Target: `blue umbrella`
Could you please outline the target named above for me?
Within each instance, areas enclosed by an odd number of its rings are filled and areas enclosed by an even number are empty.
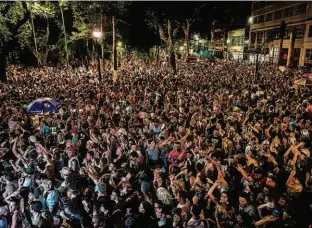
[[[57,100],[53,98],[49,98],[45,97],[46,98],[40,98],[33,101],[27,106],[26,111],[29,113],[40,113],[51,112],[55,110],[60,106],[60,102]]]

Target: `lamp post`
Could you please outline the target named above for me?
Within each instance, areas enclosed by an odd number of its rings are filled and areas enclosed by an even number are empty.
[[[102,37],[103,34],[101,34],[103,33],[97,30],[95,30],[94,32],[93,30],[92,36],[94,39],[99,41]],[[97,52],[96,51],[97,55],[98,67],[99,78],[99,82],[101,82],[102,78],[101,73],[100,56],[101,55]]]

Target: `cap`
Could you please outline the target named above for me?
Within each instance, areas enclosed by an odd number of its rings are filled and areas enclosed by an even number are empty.
[[[36,143],[37,142],[36,137],[32,135],[32,136],[29,137],[29,140],[34,143]]]
[[[304,154],[308,157],[310,157],[310,151],[307,149],[301,149],[300,152]]]
[[[28,167],[29,168],[26,168],[22,169],[22,172],[30,175],[33,174],[33,169]]]
[[[280,119],[278,117],[274,117],[274,119],[272,120],[279,122],[280,122]]]

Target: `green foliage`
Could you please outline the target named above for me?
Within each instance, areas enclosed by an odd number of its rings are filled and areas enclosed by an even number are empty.
[[[25,10],[21,2],[2,2],[0,5],[0,38],[1,42],[6,42],[11,39],[14,34],[12,34],[12,27],[14,27],[19,21],[23,19],[25,14]]]
[[[37,59],[39,64],[45,63],[47,55],[51,50],[57,50],[60,55],[60,60],[62,61],[67,58],[65,48],[67,45],[67,52],[69,57],[74,55],[78,45],[87,42],[91,39],[91,33],[95,28],[99,29],[101,24],[101,16],[110,19],[113,16],[119,17],[126,12],[130,2],[113,2],[109,1],[99,2],[74,2],[63,0],[57,2],[49,1],[22,1],[4,2],[0,4],[0,43],[7,42],[16,38],[19,44],[22,49],[29,49]],[[58,26],[60,35],[58,42],[54,45],[50,45],[50,23],[54,23]],[[64,21],[69,20],[73,20],[73,28],[67,28],[63,25],[62,10],[65,17]],[[111,31],[105,28],[105,35],[111,35]],[[105,44],[106,50],[112,46]],[[107,25],[111,25],[109,19]],[[87,45],[83,46],[88,49]],[[65,37],[67,42],[65,43]]]

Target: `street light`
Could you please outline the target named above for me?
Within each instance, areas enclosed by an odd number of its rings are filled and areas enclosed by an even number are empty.
[[[122,42],[120,41],[118,41],[117,45],[120,47],[122,47]]]
[[[227,42],[227,44],[230,44],[230,39],[228,37]]]
[[[103,36],[102,32],[98,31],[100,30],[96,30],[92,32],[93,39],[94,38],[98,40],[100,40],[101,37],[102,39],[102,34]],[[98,65],[99,78],[99,82],[101,82],[102,77],[101,74],[101,70],[100,59],[100,55],[101,54],[97,53]]]
[[[248,22],[250,24],[254,23],[253,22],[253,17],[249,17]]]
[[[102,32],[101,32],[97,30],[96,30],[94,31],[93,31],[92,35],[93,37],[98,39],[102,37]]]

